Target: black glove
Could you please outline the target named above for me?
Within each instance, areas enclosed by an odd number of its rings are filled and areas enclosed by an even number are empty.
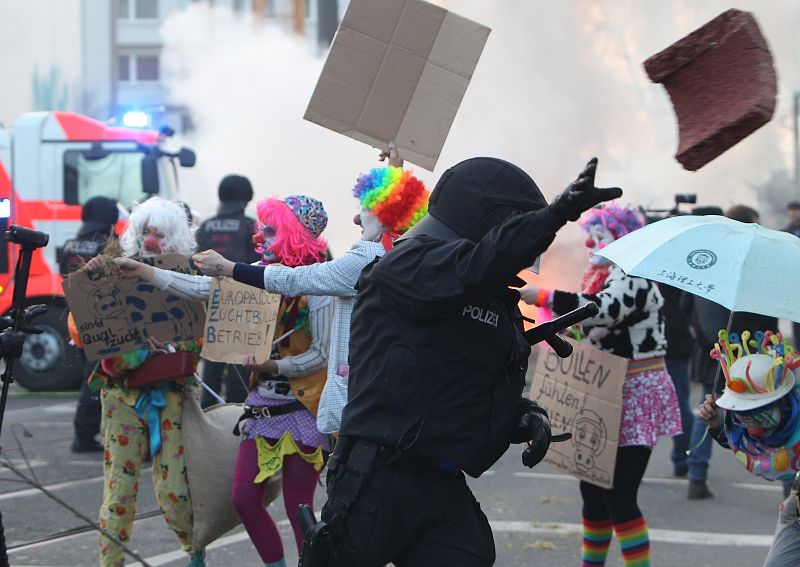
[[[568,432],[553,436],[551,432],[551,425],[546,410],[533,401],[525,398],[521,398],[518,407],[517,422],[512,440],[515,443],[527,442],[528,446],[523,450],[522,461],[525,466],[531,468],[540,462],[545,457],[551,442],[559,442],[571,439],[572,434]]]
[[[512,436],[512,443],[516,444],[526,442],[530,442],[536,439],[542,439],[540,432],[546,429],[546,435],[543,439],[546,441],[550,435],[550,423],[546,410],[540,406],[535,401],[525,398],[520,398],[517,410],[517,420],[514,433]]]
[[[563,192],[556,197],[550,205],[551,211],[563,221],[576,221],[583,212],[603,202],[619,198],[622,194],[622,190],[616,187],[612,188],[596,188],[594,184],[595,174],[598,161],[597,158],[592,158],[583,171]]]
[[[19,358],[21,355],[23,346],[26,336],[24,333],[10,329],[0,332],[0,357],[8,359],[13,358]]]

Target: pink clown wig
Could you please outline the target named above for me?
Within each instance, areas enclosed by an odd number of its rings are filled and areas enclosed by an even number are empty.
[[[595,208],[591,209],[585,213],[580,221],[580,224],[584,230],[588,232],[592,226],[600,224],[613,235],[614,239],[617,239],[644,226],[645,222],[644,216],[639,209],[629,205],[621,206],[617,203],[611,202]]]
[[[256,207],[259,224],[256,229],[260,231],[262,226],[267,225],[276,228],[276,239],[272,246],[267,249],[277,256],[282,264],[291,267],[313,264],[324,260],[328,244],[325,240],[310,233],[288,206],[282,200],[275,198],[267,198],[258,202]],[[256,250],[261,253],[261,244]]]

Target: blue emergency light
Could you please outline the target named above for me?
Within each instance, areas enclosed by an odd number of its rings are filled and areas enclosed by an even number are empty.
[[[122,117],[122,122],[125,127],[132,128],[145,128],[149,126],[150,122],[150,118],[147,113],[139,110],[129,110],[124,113]]]

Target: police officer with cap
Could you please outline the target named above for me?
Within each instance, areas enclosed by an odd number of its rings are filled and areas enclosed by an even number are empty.
[[[252,185],[247,178],[239,175],[228,175],[221,180],[218,190],[220,204],[217,215],[210,218],[202,223],[196,233],[196,238],[199,251],[213,249],[228,259],[235,262],[252,263],[258,261],[260,257],[255,251],[252,237],[255,233],[256,220],[245,215],[244,210],[253,197]],[[219,393],[225,373],[225,399],[229,402],[243,402],[248,393],[244,380],[247,374],[243,366],[204,360],[203,364],[202,379],[210,387]],[[218,402],[204,389],[201,395],[201,405],[205,408]]]
[[[490,525],[466,483],[463,472],[477,478],[496,462],[512,443],[535,440],[540,460],[551,438],[545,411],[522,395],[530,347],[523,334],[518,292],[508,288],[525,283],[515,275],[549,247],[558,229],[593,206],[622,195],[619,188],[600,189],[593,186],[597,159],[591,160],[577,179],[548,206],[537,185],[521,168],[499,159],[480,157],[463,161],[445,172],[430,196],[429,213],[382,258],[365,268],[358,283],[359,293],[352,317],[348,401],[343,414],[339,442],[329,462],[328,500],[321,516],[333,536],[329,565],[373,567],[392,562],[399,567],[423,565],[482,566],[494,564],[495,552]]]
[[[75,238],[67,241],[60,252],[59,267],[62,277],[66,277],[90,260],[101,253],[112,233],[119,217],[119,210],[116,201],[107,197],[97,196],[91,198],[84,203],[81,213],[82,224]],[[87,381],[97,362],[86,361],[84,365],[80,394],[74,418],[75,436],[71,448],[75,453],[102,452],[104,446],[95,439],[100,430],[101,406],[98,396],[89,390]]]

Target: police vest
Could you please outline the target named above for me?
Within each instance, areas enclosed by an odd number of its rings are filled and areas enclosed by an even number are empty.
[[[231,215],[218,215],[203,222],[196,233],[196,237],[198,245],[198,250],[214,249],[228,259],[235,262],[251,263],[258,260],[258,255],[254,250],[252,239],[255,227],[255,221],[241,213]]]
[[[340,436],[369,438],[385,445],[436,460],[454,462],[469,475],[477,477],[488,469],[509,447],[514,429],[518,404],[522,393],[530,348],[524,337],[521,315],[517,306],[518,296],[505,288],[485,297],[467,301],[431,305],[408,296],[390,293],[374,273],[374,263],[362,272],[351,327],[348,402],[344,409]],[[379,263],[392,260],[390,252]]]

